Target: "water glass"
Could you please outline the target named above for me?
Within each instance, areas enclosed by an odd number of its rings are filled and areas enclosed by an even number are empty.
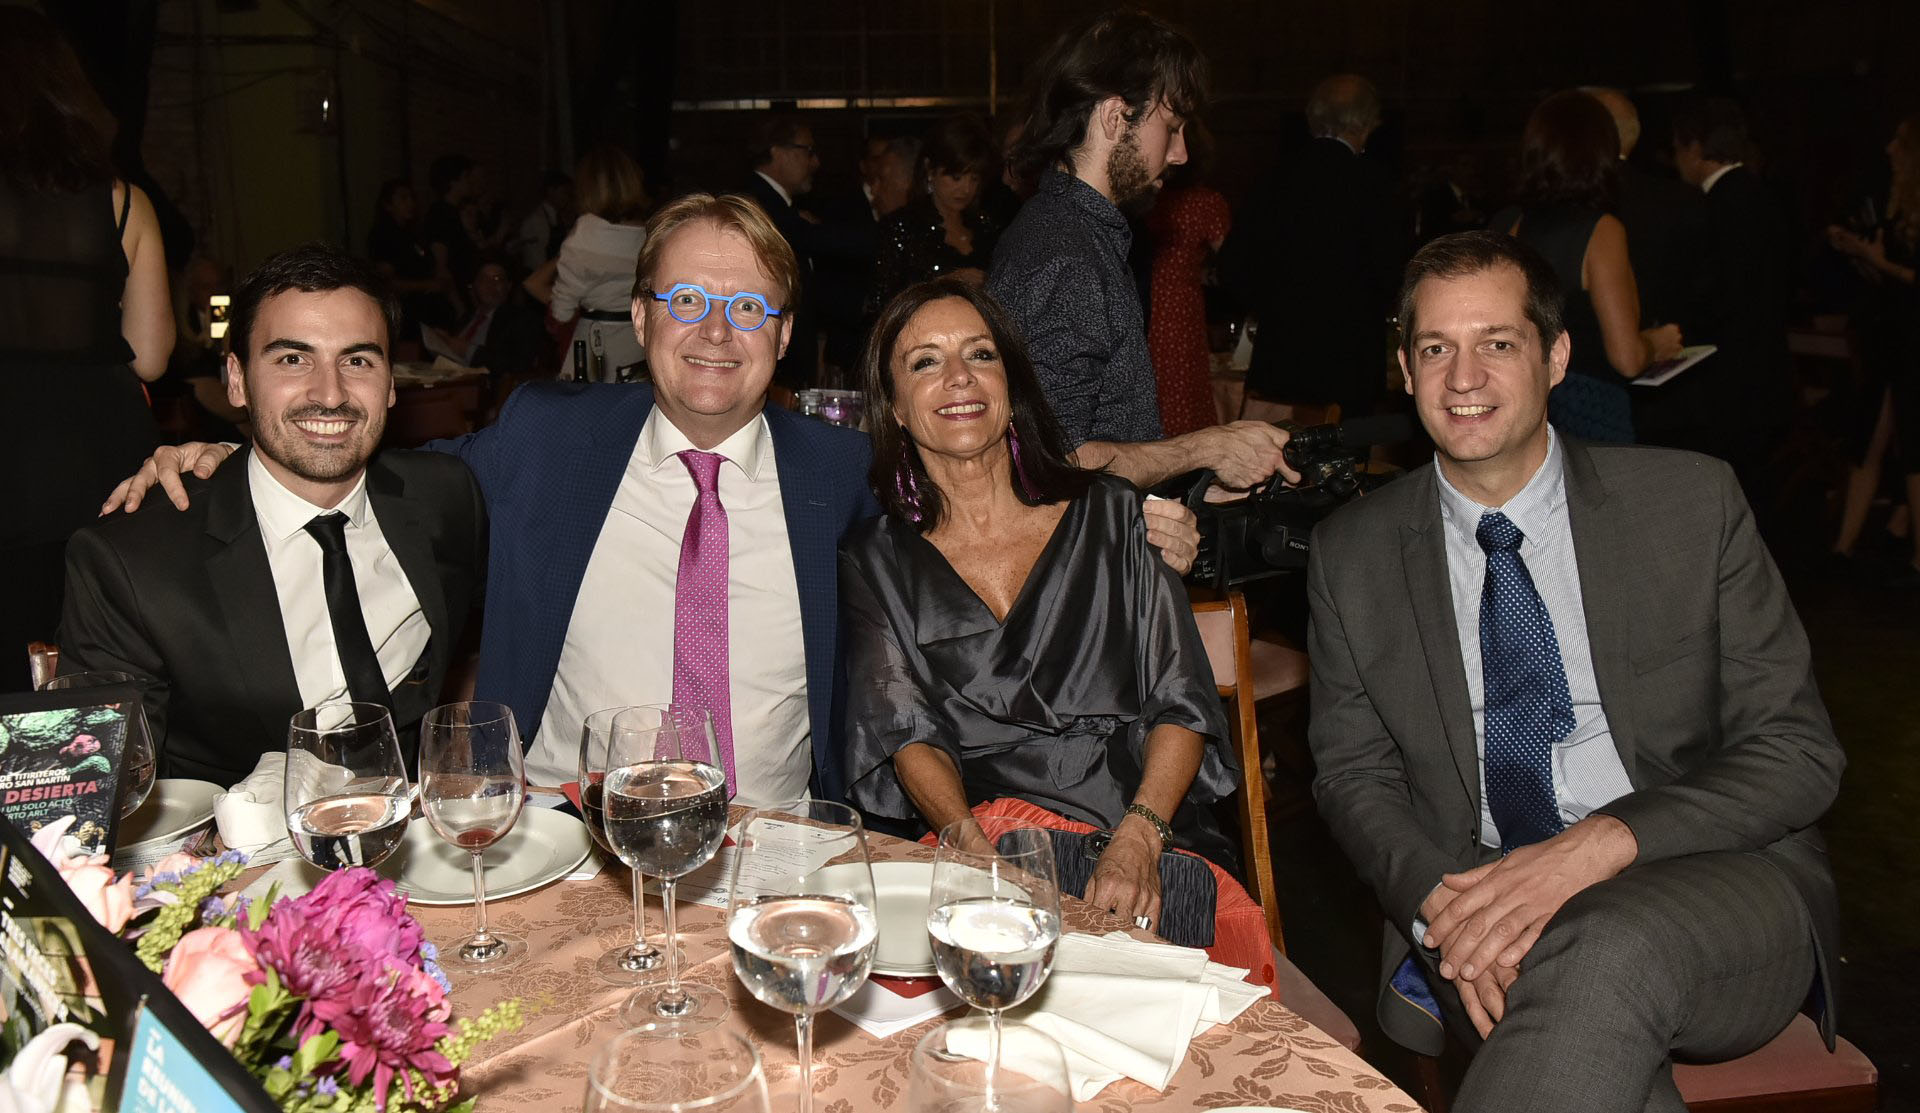
[[[814,1015],[847,999],[867,981],[878,937],[875,892],[864,828],[858,813],[845,805],[807,799],[749,813],[741,822],[729,889],[728,934],[735,973],[757,1000],[795,1016],[798,1065],[797,1113],[811,1113],[812,1024]]]
[[[656,1026],[642,1026],[617,1035],[596,1054],[590,1068],[583,1113],[680,1113],[697,1110],[701,1113],[769,1113],[769,1100],[759,1057],[749,1040],[726,1030],[688,1032],[669,1024],[665,1030]]]
[[[287,826],[295,848],[309,862],[323,869],[377,865],[391,855],[402,841],[411,812],[412,798],[395,728],[387,707],[371,703],[333,702],[300,711],[290,721],[283,798]]]
[[[619,858],[606,836],[604,791],[615,718],[630,707],[612,707],[591,713],[583,722],[577,782],[582,815],[594,843],[608,856]],[[647,940],[645,930],[643,876],[638,870],[630,870],[633,908],[633,935],[631,943],[609,949],[596,960],[595,971],[603,980],[615,985],[638,986],[652,983],[664,977],[665,957],[662,950]]]
[[[1049,831],[1031,825],[997,824],[990,840],[977,820],[970,817],[948,825],[940,834],[929,901],[928,930],[936,967],[944,983],[965,1002],[988,1013],[988,1036],[983,1080],[990,1110],[1000,1058],[1001,1012],[1025,1001],[1037,991],[1050,972],[1061,929],[1057,876]]]
[[[138,695],[128,708],[123,747],[117,763],[119,783],[117,808],[121,818],[131,815],[146,799],[154,783],[156,768],[155,750],[143,701],[145,686],[151,682],[121,671],[89,671],[54,677],[46,681],[43,690],[63,690],[110,686],[132,686]]]
[[[710,862],[725,839],[728,811],[725,775],[712,761],[716,749],[711,716],[706,710],[674,706],[640,706],[626,709],[615,716],[604,788],[605,822],[609,844],[629,867],[659,879],[666,926],[667,984],[656,993],[637,991],[622,1005],[622,1020],[633,1026],[657,1020],[678,1020],[687,1025],[716,1023],[727,1012],[726,1000],[712,991],[680,983],[674,897],[676,880]]]
[[[500,972],[520,965],[527,958],[527,943],[518,936],[490,931],[487,926],[484,868],[484,851],[512,830],[525,800],[523,753],[512,710],[502,703],[470,700],[433,708],[422,720],[420,760],[422,810],[439,837],[471,854],[475,897],[475,928],[446,963],[449,968],[472,972]]]
[[[1001,1063],[996,1071],[982,1057],[981,1048],[990,1036],[976,1019],[966,1018],[945,1022],[918,1040],[911,1059],[907,1108],[915,1113],[1071,1113],[1073,1102],[1064,1052],[1058,1044],[1038,1030],[1021,1025],[1008,1025],[1002,1037]]]

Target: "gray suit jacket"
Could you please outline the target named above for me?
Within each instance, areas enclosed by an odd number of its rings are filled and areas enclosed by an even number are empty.
[[[1729,467],[1710,457],[1649,447],[1591,445],[1564,436],[1568,506],[1595,672],[1614,740],[1634,791],[1601,809],[1633,829],[1642,863],[1711,851],[1755,851],[1784,871],[1805,900],[1817,935],[1822,1028],[1831,1046],[1833,1017],[1828,961],[1837,951],[1837,907],[1824,842],[1813,826],[1834,800],[1845,759],[1816,689],[1805,634]],[[1309,570],[1315,793],[1327,822],[1387,913],[1383,982],[1407,955],[1417,908],[1441,876],[1479,862],[1479,758],[1450,593],[1434,465],[1429,464],[1331,516],[1314,533]],[[1424,1030],[1436,1054],[1442,1034],[1429,1023],[1408,1024],[1407,1003],[1382,985],[1381,1021],[1396,1040]]]

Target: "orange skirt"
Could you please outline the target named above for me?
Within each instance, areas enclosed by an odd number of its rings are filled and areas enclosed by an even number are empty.
[[[1206,949],[1211,961],[1249,971],[1246,982],[1273,987],[1276,971],[1264,911],[1237,880],[1212,862],[1202,858],[1213,874],[1218,888],[1215,943]],[[1012,826],[1027,825],[1076,833],[1088,833],[1097,830],[1096,826],[1065,818],[1030,802],[1014,798],[1001,798],[978,805],[971,810],[990,840]],[[937,845],[938,833],[930,833],[921,840],[924,844]]]

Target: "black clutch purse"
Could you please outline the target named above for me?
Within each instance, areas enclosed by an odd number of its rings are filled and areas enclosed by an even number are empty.
[[[1159,854],[1159,867],[1162,907],[1156,934],[1169,942],[1188,947],[1209,947],[1214,941],[1218,885],[1211,869],[1201,858],[1168,850]],[[1049,829],[1055,857],[1058,883],[1061,891],[1082,899],[1100,858],[1111,836],[1106,830],[1081,833]]]

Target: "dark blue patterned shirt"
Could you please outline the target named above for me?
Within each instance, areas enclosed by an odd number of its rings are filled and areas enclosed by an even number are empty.
[[[1139,296],[1127,263],[1131,234],[1126,218],[1112,202],[1078,178],[1052,169],[1042,176],[1036,194],[1026,202],[995,249],[987,289],[1010,313],[1027,344],[1046,395],[1073,448],[1088,441],[1139,442],[1159,440],[1163,434]]]

